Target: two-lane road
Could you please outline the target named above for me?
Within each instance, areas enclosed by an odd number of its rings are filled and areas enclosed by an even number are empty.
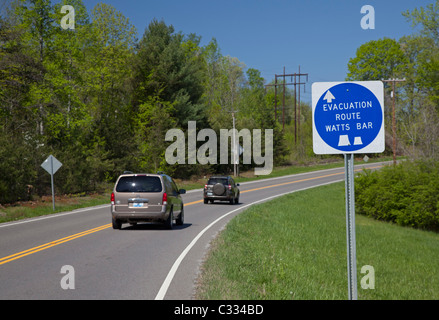
[[[123,225],[123,230],[112,230],[109,205],[100,206],[15,222],[0,224],[0,299],[192,299],[194,291],[194,284],[203,258],[211,240],[225,225],[234,216],[252,204],[266,201],[283,194],[344,180],[344,168],[338,168],[250,182],[241,184],[240,205],[231,205],[227,203],[203,204],[201,190],[193,190],[184,195],[185,209],[185,223],[181,226],[175,226],[173,230],[166,230],[161,225],[141,224],[135,226]],[[74,289],[62,289],[61,280],[67,275],[74,278]],[[377,169],[384,163],[373,163],[356,166],[357,171],[364,167]],[[61,273],[62,266],[72,266],[74,273]]]

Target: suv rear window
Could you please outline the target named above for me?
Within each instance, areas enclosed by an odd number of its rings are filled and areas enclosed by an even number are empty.
[[[210,178],[207,184],[209,185],[213,185],[219,183],[226,185],[228,184],[228,182],[227,178]]]
[[[162,192],[162,186],[160,178],[156,176],[128,176],[120,178],[116,187],[116,192]]]

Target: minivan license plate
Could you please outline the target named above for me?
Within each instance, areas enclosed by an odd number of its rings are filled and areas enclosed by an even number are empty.
[[[144,207],[144,203],[142,202],[138,202],[140,203],[132,203],[132,207],[135,208],[139,208]]]

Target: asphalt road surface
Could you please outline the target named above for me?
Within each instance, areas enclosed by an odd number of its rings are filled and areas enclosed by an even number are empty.
[[[272,199],[283,194],[344,180],[344,167],[264,180],[242,183],[240,187],[241,193],[240,202],[237,206],[226,203],[202,204],[202,190],[193,190],[182,196],[185,203],[185,223],[181,226],[174,226],[174,230],[167,230],[159,224],[139,224],[135,226],[124,224],[122,230],[113,230],[111,226],[111,217],[109,205],[100,206],[15,222],[0,224],[0,299],[84,299],[88,300],[97,299],[175,299],[184,300],[193,298],[195,290],[195,282],[203,259],[208,250],[210,242],[227,223],[230,219],[251,205]],[[357,171],[365,167],[376,169],[384,165],[383,163],[372,163],[354,167]]]

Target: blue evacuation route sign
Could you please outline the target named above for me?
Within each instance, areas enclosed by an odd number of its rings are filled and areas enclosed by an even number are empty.
[[[313,83],[312,89],[313,141],[313,146],[315,154],[369,153],[380,153],[384,151],[384,113],[383,102],[384,90],[382,81],[365,81],[361,82],[327,82]]]

